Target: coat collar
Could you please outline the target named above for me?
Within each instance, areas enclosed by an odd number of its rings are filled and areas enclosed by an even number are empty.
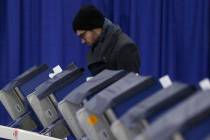
[[[121,31],[120,27],[119,26],[112,23],[109,19],[105,18],[104,24],[103,25],[102,32],[98,40],[99,41],[95,41],[97,42],[92,46],[92,51],[93,51],[95,47],[99,47],[102,42],[103,44],[106,39],[108,34],[112,34],[112,33],[117,31]]]

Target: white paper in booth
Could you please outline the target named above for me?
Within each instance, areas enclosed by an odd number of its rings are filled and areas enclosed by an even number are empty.
[[[87,77],[86,80],[87,81],[91,80],[93,77]]]
[[[164,76],[159,79],[159,80],[163,88],[166,88],[172,85],[172,82],[169,76],[167,75]]]
[[[207,78],[203,79],[203,80],[199,82],[199,85],[202,90],[210,90],[210,80]]]
[[[49,76],[51,79],[56,75],[62,72],[63,71],[61,67],[58,65],[56,66],[52,69],[53,71],[53,73],[50,73]]]

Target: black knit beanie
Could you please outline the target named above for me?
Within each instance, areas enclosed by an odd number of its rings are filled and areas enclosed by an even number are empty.
[[[91,5],[87,5],[82,7],[81,7],[77,14],[74,18],[72,25],[74,32],[76,32],[78,30],[91,30],[97,28],[102,28],[103,26],[103,24],[105,19],[103,15],[95,6]]]

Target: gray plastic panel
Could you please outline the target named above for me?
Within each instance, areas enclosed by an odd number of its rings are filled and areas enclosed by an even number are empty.
[[[26,113],[26,109],[23,103],[23,102],[16,92],[14,90],[10,90],[10,94],[7,94],[5,91],[1,90],[0,93],[0,100],[3,105],[13,120],[14,120],[21,116],[25,113]]]
[[[61,113],[67,124],[76,138],[78,139],[82,139],[84,136],[85,138],[85,134],[81,128],[76,117],[76,113],[81,107],[80,105],[74,104],[71,103],[66,101],[67,100],[62,100],[64,101],[59,102],[58,106],[59,110]]]
[[[46,128],[50,125],[56,120],[58,119],[59,115],[57,109],[51,99],[52,95],[51,96],[46,98],[42,100],[39,100],[37,96],[33,93],[29,95],[28,94],[27,98],[33,110],[36,114],[36,115],[40,121],[44,128]]]
[[[89,140],[116,140],[111,132],[109,128],[109,125],[107,121],[104,116],[97,116],[94,114],[93,114],[84,108],[81,108],[77,113],[77,118],[81,127],[83,129]],[[97,119],[96,123],[93,125],[92,125],[87,121],[90,116],[91,116],[94,115]]]
[[[102,115],[106,109],[110,108],[114,106],[127,98],[135,95],[139,93],[137,92],[152,84],[156,81],[151,77],[138,76],[134,73],[131,72],[121,79],[105,89],[99,93],[87,102],[84,105],[84,107],[88,109],[90,111],[98,115]]]
[[[177,101],[182,100],[188,97],[194,93],[195,93],[195,87],[180,83],[175,82],[170,86],[168,88],[162,89],[146,99],[139,103],[124,114],[120,119],[121,122],[125,124],[128,128],[130,128],[136,125],[137,125],[138,120],[144,119],[145,118],[151,114],[160,110],[160,109],[170,105]]]
[[[188,99],[177,106],[162,116],[157,120],[149,127],[146,130],[143,134],[138,136],[135,140],[140,140],[144,139],[149,140],[157,140],[155,139],[167,140],[171,138],[175,133],[181,131],[185,128],[187,128],[194,122],[199,120],[200,119],[210,115],[209,111],[210,109],[210,91],[199,91],[194,95],[188,98]]]
[[[49,133],[51,137],[60,138],[58,139],[63,139],[69,135],[70,133],[66,125],[64,120],[62,119],[60,119],[57,121],[49,127],[47,129],[43,134],[47,134]]]
[[[18,123],[19,128],[26,130],[33,130],[37,128],[37,126],[34,120],[31,118],[30,113],[26,113],[26,115],[25,113],[23,117],[22,115],[19,119],[18,117],[18,120],[15,122]]]
[[[89,96],[94,94],[100,91],[111,84],[118,80],[127,74],[127,72],[122,70],[116,71],[108,70],[104,70],[90,80],[84,83],[71,92],[65,99],[66,100],[73,104],[81,104],[83,100]]]

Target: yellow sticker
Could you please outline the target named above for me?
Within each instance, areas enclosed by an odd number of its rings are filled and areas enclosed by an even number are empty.
[[[87,119],[88,124],[92,126],[92,125],[96,125],[98,123],[98,119],[96,115],[90,115]]]

